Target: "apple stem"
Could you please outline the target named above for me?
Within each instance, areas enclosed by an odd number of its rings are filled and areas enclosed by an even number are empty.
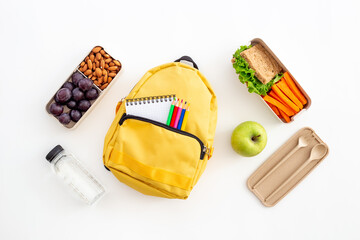
[[[254,141],[254,143],[257,139],[258,138],[262,135],[260,135],[252,137],[252,141]]]

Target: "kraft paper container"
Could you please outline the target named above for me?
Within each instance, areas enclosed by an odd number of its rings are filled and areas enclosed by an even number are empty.
[[[86,112],[82,112],[82,116],[78,122],[74,122],[72,121],[68,124],[63,126],[70,129],[73,129],[79,125],[90,113],[95,107],[96,105],[106,93],[114,84],[114,83],[118,78],[122,69],[122,63],[120,69],[120,70],[109,84],[104,90],[102,90],[94,84],[93,83],[93,87],[97,90],[99,95],[97,99],[89,101],[91,102],[91,106]],[[72,81],[71,77],[73,73],[78,72],[84,76],[85,78],[86,76],[79,70],[81,62],[85,60],[85,59],[91,52],[93,48],[92,48],[79,63],[77,67],[75,69],[65,81],[59,86],[58,90],[60,89],[62,85],[66,82],[72,82]],[[49,101],[46,106],[46,110],[54,119],[58,121],[57,118],[50,113],[50,105],[55,102],[55,95],[57,91],[56,91],[52,98]],[[64,112],[69,112],[70,110],[65,104],[64,107]],[[103,48],[105,52],[111,56],[112,57],[106,50],[107,49]],[[116,58],[112,58],[116,60],[118,60]],[[61,124],[60,121],[59,124]]]

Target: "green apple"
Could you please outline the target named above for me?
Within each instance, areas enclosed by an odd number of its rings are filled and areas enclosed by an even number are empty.
[[[234,130],[232,134],[231,140],[232,148],[239,154],[246,157],[251,157],[256,155],[260,153],[265,147],[267,143],[267,135],[265,130],[262,125],[256,122],[251,121],[247,121],[238,125]]]

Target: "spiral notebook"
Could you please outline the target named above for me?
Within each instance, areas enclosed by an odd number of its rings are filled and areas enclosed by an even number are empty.
[[[175,98],[175,94],[170,95],[156,96],[145,97],[132,99],[126,99],[125,108],[126,106],[126,113],[130,115],[137,116],[153,120],[161,123],[166,124],[172,102]]]

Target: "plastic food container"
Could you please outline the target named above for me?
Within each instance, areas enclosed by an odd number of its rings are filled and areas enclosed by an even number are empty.
[[[298,88],[304,96],[306,98],[307,102],[304,106],[302,110],[295,115],[290,117],[290,123],[296,119],[294,118],[296,118],[311,106],[311,99],[295,78],[291,73],[285,66],[272,51],[264,42],[263,40],[259,38],[254,38],[256,39],[251,40],[250,44],[253,45],[259,44],[265,48],[265,49],[275,60],[280,65],[283,70],[283,72],[288,72],[292,78]],[[281,122],[286,123],[286,122],[279,118],[273,111],[269,106],[264,100],[262,100],[264,103],[268,108],[274,115],[275,117],[281,121]]]
[[[86,111],[82,113],[82,116],[79,121],[76,122],[72,121],[69,123],[63,126],[67,128],[74,128],[80,124],[88,115],[93,110],[95,106],[101,99],[111,87],[117,79],[118,78],[122,68],[122,63],[119,64],[121,64],[120,69],[112,79],[110,83],[102,90],[97,86],[94,83],[92,87],[96,89],[98,93],[98,97],[94,100],[90,100],[91,105],[89,109]],[[72,77],[73,73],[77,72],[86,77],[83,72],[80,71],[81,66],[79,65],[83,62],[84,62],[87,56],[92,53],[92,50],[96,47],[101,47],[106,53],[110,55],[110,57],[120,62],[120,61],[115,58],[112,57],[106,50],[106,49],[100,46],[95,46],[95,47],[91,49],[89,53],[80,61],[78,65],[75,69],[63,83],[59,86],[58,90],[62,87],[64,83],[68,82],[72,82]],[[55,96],[57,91],[56,91],[53,96],[46,105],[46,110],[50,116],[51,116],[56,120],[58,120],[56,116],[52,115],[50,111],[50,105],[55,102]],[[64,107],[64,111],[62,112],[68,112],[72,109],[69,109],[65,104]]]

